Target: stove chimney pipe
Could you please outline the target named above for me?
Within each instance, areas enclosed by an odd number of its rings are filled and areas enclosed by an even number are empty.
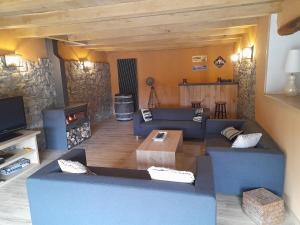
[[[56,40],[46,39],[46,45],[48,54],[48,58],[49,58],[51,62],[56,92],[56,107],[64,107],[68,105],[68,101],[67,84],[65,69],[64,60],[59,56],[58,51],[58,41]]]

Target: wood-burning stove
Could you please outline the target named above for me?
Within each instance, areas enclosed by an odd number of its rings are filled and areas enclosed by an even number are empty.
[[[43,117],[45,134],[46,138],[47,148],[55,150],[67,150],[72,148],[77,145],[78,145],[91,136],[90,120],[88,116],[87,109],[87,104],[75,104],[77,105],[72,105],[62,108],[50,109],[43,111]]]

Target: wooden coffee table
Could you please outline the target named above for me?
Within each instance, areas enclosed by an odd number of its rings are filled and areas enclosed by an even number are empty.
[[[166,139],[162,142],[156,142],[151,139],[157,134],[159,130],[153,130],[137,149],[136,152],[137,157],[138,167],[143,169],[147,168],[151,166],[158,166],[171,168],[175,168],[175,153],[181,150],[182,146],[183,138],[183,134],[181,130],[163,130],[167,131],[167,135]]]

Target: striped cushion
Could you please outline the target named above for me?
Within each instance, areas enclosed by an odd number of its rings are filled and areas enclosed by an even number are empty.
[[[231,141],[235,139],[239,134],[243,133],[243,131],[238,130],[233,127],[228,127],[221,131],[221,134],[227,138],[227,139]]]
[[[193,121],[201,123],[202,121],[203,108],[196,108],[194,112],[194,114]]]
[[[152,121],[152,114],[150,110],[148,109],[141,109],[142,115],[145,122],[147,122]]]

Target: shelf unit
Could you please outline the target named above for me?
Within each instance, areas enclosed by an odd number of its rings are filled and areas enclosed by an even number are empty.
[[[6,159],[4,163],[0,164],[0,169],[5,167],[9,165],[22,158],[25,158],[30,160],[30,165],[10,175],[1,175],[0,173],[0,179],[4,182],[1,182],[1,184],[5,183],[16,177],[34,166],[40,164],[38,148],[37,141],[37,135],[40,134],[40,131],[21,130],[17,132],[22,134],[22,135],[3,142],[0,142],[0,150],[3,150],[13,154],[14,155]],[[31,150],[26,150],[29,149]]]

